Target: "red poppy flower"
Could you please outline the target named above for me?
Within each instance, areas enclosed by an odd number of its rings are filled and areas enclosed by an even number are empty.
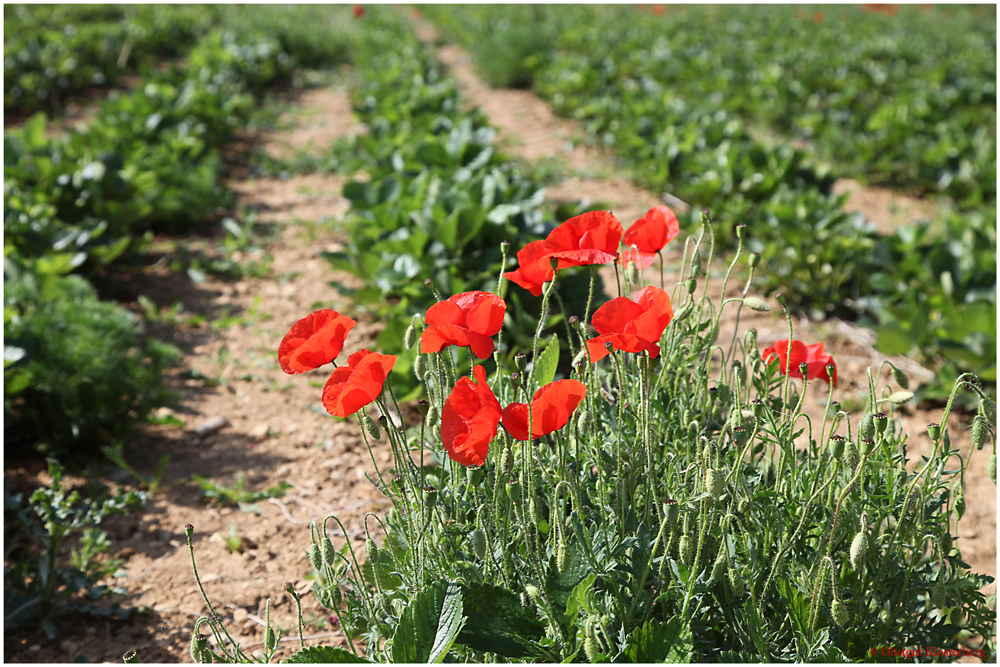
[[[280,343],[278,353],[280,367],[286,374],[296,374],[315,369],[336,359],[343,348],[345,338],[351,329],[356,325],[356,321],[333,310],[323,309],[314,312],[294,324]]]
[[[392,355],[382,355],[363,349],[348,356],[348,365],[339,367],[335,369],[323,389],[322,398],[323,405],[331,415],[339,417],[348,417],[376,399],[381,392],[389,371],[394,367],[396,357]]]
[[[644,270],[651,265],[657,252],[661,250],[679,234],[679,223],[675,214],[666,206],[660,205],[652,208],[624,232],[622,242],[626,249],[625,254],[625,267],[631,261],[637,261]],[[633,244],[638,250],[638,258],[634,258]]]
[[[567,424],[571,415],[587,395],[586,385],[576,380],[568,379],[549,383],[535,392],[531,406],[532,427],[531,434],[534,439],[558,430]],[[528,405],[524,403],[512,403],[503,410],[502,419],[504,426],[514,438],[524,441],[528,440]]]
[[[474,368],[475,383],[465,376],[459,379],[445,403],[441,416],[441,438],[448,455],[456,462],[465,466],[482,465],[485,461],[490,443],[495,436],[501,417],[500,404],[487,383],[486,370],[477,364]]]
[[[536,297],[541,295],[543,284],[553,279],[554,275],[550,260],[550,254],[545,240],[530,242],[517,253],[518,269],[514,271],[505,273],[506,277],[516,284],[527,290]]]
[[[639,292],[635,301],[625,297],[614,298],[600,307],[592,316],[592,323],[600,335],[587,341],[588,347],[592,361],[596,362],[609,354],[605,347],[606,343],[610,341],[615,349],[635,353],[648,350],[651,358],[656,358],[660,352],[658,343],[663,332],[674,316],[669,296],[664,290],[652,286],[648,286]]]
[[[803,362],[807,364],[807,379],[821,379],[830,383],[831,379],[826,366],[833,363],[832,386],[837,387],[837,373],[836,364],[832,356],[824,353],[823,342],[811,345],[807,345],[797,340],[791,340],[791,357],[788,356],[790,342],[786,339],[778,341],[764,350],[762,354],[763,360],[767,363],[776,358],[779,363],[781,372],[792,377],[802,378],[799,367]]]
[[[449,345],[469,347],[478,358],[486,359],[493,353],[494,343],[490,337],[497,334],[501,329],[506,309],[506,305],[503,299],[493,294],[479,291],[472,291],[453,296],[430,307],[425,316],[427,327],[421,335],[421,352],[426,353],[438,352]]]
[[[353,5],[353,15],[357,18],[361,18],[364,14],[364,10],[363,6],[359,5]]]
[[[609,211],[591,211],[567,220],[551,232],[545,241],[549,256],[559,258],[558,268],[606,263],[618,258],[618,248],[623,232],[620,222]]]

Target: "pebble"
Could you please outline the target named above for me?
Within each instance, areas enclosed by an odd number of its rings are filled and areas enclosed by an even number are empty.
[[[233,611],[233,617],[234,623],[239,624],[248,619],[249,613],[246,609],[239,607]]]
[[[291,464],[286,463],[281,465],[277,468],[276,473],[279,476],[286,476],[290,474],[292,470]]]
[[[31,645],[28,649],[29,652],[37,652],[41,650],[41,646],[38,644],[33,644],[35,645]]]
[[[262,441],[267,439],[269,435],[269,426],[266,424],[259,424],[250,430],[249,434],[252,439],[256,441]]]

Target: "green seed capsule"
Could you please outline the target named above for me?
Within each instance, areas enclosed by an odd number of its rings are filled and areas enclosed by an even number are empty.
[[[427,356],[422,354],[417,354],[413,366],[415,375],[418,381],[423,381],[428,370],[429,366],[429,362]]]
[[[470,541],[475,555],[481,560],[485,560],[487,552],[487,541],[484,533],[481,529],[477,528],[470,533]]]
[[[208,636],[199,634],[193,634],[190,641],[189,650],[190,655],[195,663],[208,663],[212,662],[212,656],[207,647]]]
[[[669,499],[664,502],[665,515],[668,522],[672,525],[677,523],[679,512],[679,506],[676,500]]]
[[[505,485],[505,492],[510,500],[516,502],[520,501],[521,497],[521,484],[516,480],[509,480]]]
[[[365,544],[367,561],[374,565],[378,563],[380,554],[376,543],[373,538],[368,537]]]
[[[422,489],[421,497],[425,507],[431,509],[437,504],[438,498],[438,489],[432,486],[427,486]]]
[[[307,551],[308,559],[314,570],[318,571],[322,570],[323,564],[320,547],[316,544],[312,543]]]
[[[273,650],[277,645],[277,638],[275,633],[273,629],[269,627],[266,631],[265,638],[265,643],[268,650]]]
[[[687,566],[690,566],[694,558],[695,546],[691,538],[685,534],[680,538],[679,547],[679,554],[681,562]]]
[[[973,443],[975,448],[977,451],[981,450],[985,444],[987,435],[987,429],[985,419],[980,415],[976,415],[973,420],[971,430]]]
[[[875,428],[876,433],[880,434],[884,433],[888,424],[888,417],[885,413],[879,412],[873,416],[873,421]]]
[[[466,468],[466,476],[470,485],[474,487],[478,487],[482,481],[485,474],[485,472],[482,466],[470,466]]]
[[[840,435],[836,435],[830,438],[829,445],[830,453],[837,461],[842,460],[844,453],[846,441],[845,437]]]
[[[840,627],[845,627],[849,620],[849,614],[846,605],[838,599],[835,599],[832,604],[831,609],[831,615],[835,624]]]
[[[863,566],[867,554],[866,533],[860,530],[853,539],[850,549],[850,560],[852,567],[856,570],[860,570]]]
[[[380,430],[378,425],[369,415],[364,415],[362,420],[369,436],[376,440],[380,440]]]
[[[403,340],[403,344],[406,349],[412,349],[417,339],[417,331],[412,325],[408,326],[404,333]]]
[[[122,655],[123,663],[128,664],[139,664],[140,662],[137,650],[133,649]]]
[[[937,441],[941,433],[941,429],[939,424],[933,423],[927,425],[927,432],[932,441]]]

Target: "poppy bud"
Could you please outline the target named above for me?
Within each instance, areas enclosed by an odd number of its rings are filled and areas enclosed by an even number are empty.
[[[742,597],[745,591],[745,583],[743,578],[737,567],[733,567],[729,569],[728,574],[730,584],[733,594],[737,598]]]
[[[577,420],[578,429],[581,431],[585,431],[589,429],[591,425],[591,416],[589,411],[583,410],[580,414]]]
[[[725,487],[725,470],[712,468],[707,471],[706,478],[706,488],[713,497],[717,499],[722,495]]]
[[[900,392],[895,392],[888,396],[887,400],[895,405],[900,405],[909,401],[913,398],[914,394],[913,392],[905,391],[898,391]]]
[[[950,533],[946,533],[946,534],[942,536],[940,545],[943,556],[947,556],[951,553],[953,545],[953,538]]]
[[[366,538],[365,547],[367,561],[374,565],[378,563],[380,554],[376,542],[370,537]]]
[[[862,457],[868,456],[873,449],[875,445],[875,441],[871,438],[863,438],[860,443],[860,453]]]
[[[884,433],[888,423],[888,416],[884,413],[880,412],[875,414],[873,418],[873,422],[875,427],[876,433],[880,434]]]
[[[956,606],[952,611],[950,617],[950,623],[961,628],[964,624],[964,609],[960,606]]]
[[[995,429],[996,427],[996,403],[988,397],[983,397],[981,403],[982,413],[990,426]]]
[[[307,551],[308,560],[315,571],[321,571],[323,565],[321,552],[319,546],[313,542]]]
[[[829,445],[829,449],[832,456],[839,461],[842,460],[846,442],[846,438],[841,435],[835,435],[830,438]]]
[[[750,253],[748,260],[749,266],[754,269],[760,265],[761,259],[761,255],[758,253]]]
[[[207,647],[208,636],[196,633],[192,635],[189,646],[189,652],[192,658],[195,663],[211,663],[213,659],[211,653]]]
[[[512,386],[516,389],[520,388],[522,385],[521,377],[520,373],[515,372],[511,374],[510,378]]]
[[[476,556],[481,560],[485,560],[487,552],[487,541],[484,533],[481,529],[477,528],[470,533],[470,543]]]
[[[412,317],[410,326],[412,326],[418,333],[425,326],[419,314],[415,313]]]
[[[752,412],[753,412],[755,418],[759,419],[762,417],[765,406],[762,400],[757,398],[750,402]]]
[[[330,537],[324,537],[320,544],[320,548],[323,564],[332,567],[335,562],[335,557],[336,551]]]
[[[640,275],[638,267],[635,262],[630,262],[627,266],[624,273],[625,274],[625,278],[628,284],[635,285],[639,284],[640,280]]]
[[[909,389],[909,382],[908,378],[905,373],[895,366],[891,366],[893,378],[898,385],[904,389]]]
[[[845,627],[849,620],[849,614],[846,605],[838,599],[835,599],[832,604],[831,609],[831,615],[835,624],[841,627]]]
[[[870,412],[866,412],[861,422],[859,431],[862,438],[874,438],[875,432],[874,416]]]
[[[745,236],[746,229],[746,225],[742,223],[736,225],[736,234],[738,239],[742,240]]]
[[[695,278],[690,278],[685,281],[685,287],[688,293],[693,295],[697,287],[697,282]]]
[[[330,591],[332,595],[334,603],[334,608],[339,608],[342,603],[343,599],[343,595],[341,590],[339,586],[334,586]]]
[[[700,277],[703,273],[703,263],[700,257],[695,257],[692,261],[689,279],[696,279]]]
[[[996,474],[997,458],[996,454],[991,454],[988,460],[988,475],[990,479],[996,487]]]
[[[561,541],[557,547],[556,556],[557,568],[560,573],[565,573],[569,567],[571,559],[571,552],[569,546],[565,541]]]
[[[931,593],[931,598],[936,607],[943,610],[947,604],[947,600],[946,589],[943,580],[939,580],[935,585]]]
[[[265,643],[268,650],[272,650],[276,647],[277,643],[277,638],[275,633],[272,628],[268,627],[265,634]]]
[[[966,508],[966,503],[963,491],[959,489],[955,497],[954,506],[956,513],[957,519],[960,521],[964,515]]]
[[[747,297],[743,299],[744,305],[753,310],[759,312],[768,312],[772,309],[766,302],[761,299],[754,297]]]
[[[466,468],[466,474],[468,482],[474,487],[478,487],[482,480],[485,472],[481,466],[470,466]]]
[[[690,566],[694,557],[695,546],[691,538],[685,534],[680,538],[679,545],[679,556],[682,563],[687,566]]]
[[[742,515],[746,513],[749,508],[750,502],[748,498],[742,497],[739,501],[737,505],[737,512]]]
[[[136,664],[140,663],[138,653],[134,648],[124,654],[122,658],[125,664]]]
[[[369,415],[365,415],[362,419],[366,431],[373,439],[378,440],[380,439],[380,430],[378,425]]]
[[[526,369],[527,361],[526,354],[522,353],[514,355],[514,362],[516,367],[518,371],[522,372]]]
[[[186,524],[184,528],[185,534],[188,539],[190,539],[191,538],[193,534],[194,528],[192,524]]]
[[[722,580],[726,573],[728,565],[728,563],[725,552],[720,552],[713,565],[712,571],[708,585],[710,586]]]
[[[438,489],[432,486],[427,486],[422,489],[421,497],[426,508],[431,509],[437,504],[438,498]]]
[[[599,650],[597,642],[595,638],[595,634],[592,630],[588,630],[585,634],[584,645],[584,650],[587,657],[590,662],[597,662],[599,655]],[[588,626],[591,625],[588,618]]]
[[[403,340],[403,344],[406,349],[411,349],[415,343],[417,338],[417,331],[412,325],[408,326],[404,333]]]
[[[933,423],[927,425],[927,431],[929,436],[933,441],[937,441],[940,436],[941,430],[939,424]]]
[[[439,411],[437,407],[433,405],[431,405],[428,411],[426,419],[427,424],[431,425],[437,422],[439,417]]]
[[[867,554],[866,533],[862,530],[857,533],[852,542],[849,554],[851,566],[856,570],[860,570],[863,566]]]
[[[985,420],[982,416],[977,414],[973,420],[971,430],[973,443],[976,450],[981,450],[985,444],[986,440],[987,430]]]
[[[505,451],[504,458],[502,462],[502,471],[504,475],[509,475],[512,471],[515,463],[513,454],[512,450],[509,446]]]
[[[517,480],[513,479],[507,481],[505,485],[505,491],[508,497],[511,501],[518,502],[521,496],[521,485]]]
[[[415,375],[419,381],[423,381],[428,369],[428,365],[429,363],[426,355],[421,354],[417,354],[415,358],[413,366]]]

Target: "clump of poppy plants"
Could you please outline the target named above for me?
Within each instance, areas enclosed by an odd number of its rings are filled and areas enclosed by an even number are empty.
[[[515,252],[517,268],[502,271],[497,293],[474,291],[443,297],[414,320],[405,345],[418,347],[416,373],[426,386],[418,423],[398,424],[389,415],[402,414],[388,378],[396,357],[361,349],[337,365],[356,321],[330,309],[315,311],[293,325],[278,348],[281,369],[294,375],[334,364],[322,393],[323,406],[335,417],[355,417],[368,447],[391,447],[393,464],[370,479],[394,506],[380,521],[383,533],[367,541],[363,566],[349,541],[335,549],[325,521],[312,527],[313,594],[337,616],[351,640],[340,659],[360,640],[370,660],[421,662],[433,659],[547,661],[861,660],[874,642],[911,645],[934,623],[937,644],[955,643],[963,629],[990,636],[990,614],[979,589],[987,578],[965,571],[954,525],[965,506],[957,501],[968,460],[952,450],[947,428],[936,425],[923,436],[927,452],[913,469],[893,410],[912,397],[905,374],[891,365],[890,384],[879,371],[849,381],[869,390],[865,414],[848,416],[834,399],[844,381],[822,343],[798,341],[788,317],[789,336],[759,350],[753,328],[720,342],[719,322],[726,307],[764,312],[771,306],[750,292],[759,258],[742,253],[746,229],[737,226],[738,249],[723,276],[721,295],[738,267],[747,274],[741,297],[715,301],[697,286],[711,274],[714,241],[707,212],[670,270],[675,283],[667,290],[662,250],[681,233],[671,209],[658,205],[626,229],[608,210],[583,213]],[[564,273],[615,263],[620,294],[590,313],[591,292],[585,312],[567,321],[572,364],[559,366],[560,341],[539,339]],[[530,350],[514,350],[503,336],[509,288],[543,297],[537,331]],[[958,384],[983,396],[975,444],[995,443],[995,408],[970,376]],[[807,396],[829,406],[820,425],[802,411]],[[661,263],[658,288],[644,279],[658,255]],[[469,348],[465,363],[452,352]]]

